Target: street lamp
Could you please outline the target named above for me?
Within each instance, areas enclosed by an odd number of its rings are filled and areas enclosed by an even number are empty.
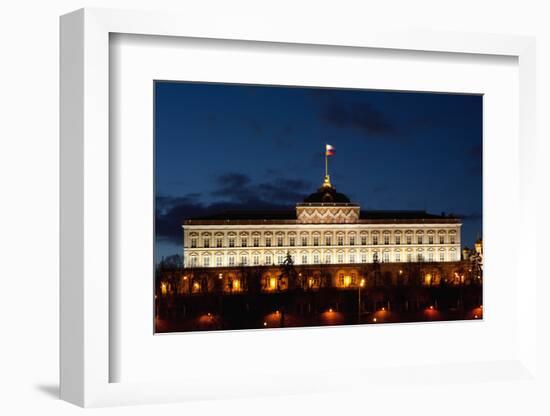
[[[358,323],[360,323],[361,319],[361,288],[364,287],[365,283],[365,279],[363,278],[362,278],[359,284],[358,289]]]

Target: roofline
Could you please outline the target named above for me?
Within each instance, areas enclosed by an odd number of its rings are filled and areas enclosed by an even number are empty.
[[[356,222],[352,223],[305,223],[299,222],[295,219],[290,220],[271,220],[267,219],[261,220],[210,220],[190,219],[184,220],[182,226],[217,225],[320,225],[325,226],[330,225],[334,226],[343,225],[351,226],[365,224],[462,224],[459,218],[429,218],[427,219],[360,219]]]

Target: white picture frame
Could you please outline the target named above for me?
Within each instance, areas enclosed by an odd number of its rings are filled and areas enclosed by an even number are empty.
[[[111,265],[109,251],[110,201],[109,112],[109,35],[115,33],[155,36],[185,37],[257,42],[278,42],[283,44],[328,45],[336,47],[375,48],[459,54],[503,55],[517,58],[519,67],[519,121],[520,155],[519,247],[536,242],[536,227],[534,188],[535,168],[535,40],[529,37],[479,34],[381,31],[373,29],[337,32],[313,26],[306,32],[297,27],[279,27],[272,23],[242,21],[237,30],[231,22],[219,20],[206,27],[186,15],[97,9],[83,9],[61,17],[61,303],[60,308],[61,330],[60,348],[61,398],[82,407],[192,400],[200,398],[231,397],[272,394],[277,385],[276,393],[305,393],[338,390],[350,384],[372,388],[382,379],[387,381],[405,374],[397,369],[371,369],[368,374],[348,369],[331,370],[330,376],[351,381],[330,386],[316,380],[317,374],[294,375],[290,381],[288,374],[273,374],[269,382],[249,384],[239,380],[234,388],[224,390],[223,379],[208,384],[206,380],[185,380],[176,383],[165,381],[141,383],[110,382],[110,364],[115,358],[109,348],[110,269]],[[467,381],[470,374],[483,371],[490,380],[501,377],[518,381],[536,378],[537,371],[536,352],[536,320],[526,318],[535,305],[537,272],[533,254],[519,249],[517,261],[525,264],[523,284],[517,294],[519,327],[517,356],[501,362],[482,362],[467,364],[446,363],[436,366],[420,366],[406,371],[412,379],[424,382],[437,374],[448,372],[455,378]]]

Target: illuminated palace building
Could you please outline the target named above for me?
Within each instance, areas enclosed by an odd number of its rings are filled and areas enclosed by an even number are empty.
[[[440,263],[460,261],[461,233],[461,221],[451,216],[430,214],[424,211],[365,211],[343,194],[336,191],[327,174],[321,187],[295,206],[295,210],[283,211],[236,211],[213,216],[185,220],[183,225],[184,239],[184,268],[234,268],[268,266],[277,267],[290,255],[295,266],[325,267],[352,266],[360,267],[369,263]]]

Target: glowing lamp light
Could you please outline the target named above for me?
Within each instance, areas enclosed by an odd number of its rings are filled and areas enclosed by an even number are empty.
[[[474,319],[478,319],[478,315],[476,315],[478,314],[474,315]]]
[[[365,283],[365,279],[361,279],[360,284],[361,287],[364,287]]]
[[[377,322],[377,318],[375,318],[377,317],[373,318],[373,322]]]
[[[223,276],[221,272],[218,277],[220,280],[223,279]]]
[[[429,309],[432,310],[434,309],[433,305],[430,305]]]
[[[331,309],[330,307],[328,312],[332,313],[333,311],[332,307]]]
[[[269,281],[269,285],[271,289],[275,289],[276,285],[276,280],[273,276]]]
[[[382,307],[381,310],[384,311],[385,311],[385,307]]]
[[[263,323],[264,327],[267,327],[267,322],[265,322]]]
[[[402,270],[399,270],[399,273],[400,275],[404,273],[403,272]]]
[[[186,280],[187,280],[187,276],[183,276],[183,279]]]
[[[278,314],[280,313],[279,310],[276,310],[275,313]]]
[[[211,317],[211,313],[207,313],[207,316],[210,317]]]

